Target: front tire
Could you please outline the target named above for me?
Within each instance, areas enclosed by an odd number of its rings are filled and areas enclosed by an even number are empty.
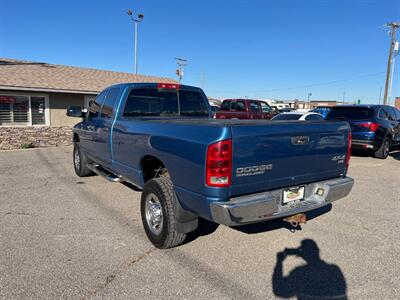
[[[86,177],[91,175],[94,173],[87,167],[88,161],[88,160],[86,156],[81,149],[79,143],[74,143],[73,155],[73,159],[74,169],[77,176],[82,177]]]
[[[147,236],[154,246],[161,249],[171,248],[181,244],[186,239],[186,234],[177,232],[176,221],[176,215],[174,207],[174,201],[177,201],[171,180],[167,177],[158,177],[150,180],[146,183],[142,192],[141,201],[141,216],[143,225]]]
[[[377,158],[381,159],[385,159],[388,157],[390,150],[391,145],[390,140],[388,137],[385,137],[379,149],[374,153],[374,157]]]

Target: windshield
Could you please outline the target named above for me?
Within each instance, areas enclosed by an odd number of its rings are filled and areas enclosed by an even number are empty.
[[[157,89],[143,88],[133,89],[130,93],[127,99],[123,114],[124,117],[153,116],[194,116],[209,117],[208,109],[202,96],[199,92],[187,91],[183,90],[159,91]]]
[[[360,120],[369,119],[373,117],[373,109],[369,108],[361,107],[335,107],[330,110],[330,111],[327,116],[327,119],[333,119],[354,120]]]
[[[301,118],[302,114],[280,114],[276,116],[271,120],[299,120]]]

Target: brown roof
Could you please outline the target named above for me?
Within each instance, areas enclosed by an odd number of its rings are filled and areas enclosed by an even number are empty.
[[[119,83],[132,82],[175,82],[177,81],[169,78],[143,75],[102,70],[44,63],[18,60],[4,58],[0,58],[0,89],[5,89],[37,91],[46,91],[69,92],[85,94],[96,94],[108,86]]]

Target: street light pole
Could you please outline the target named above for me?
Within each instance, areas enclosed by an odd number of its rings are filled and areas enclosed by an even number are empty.
[[[308,94],[308,109],[311,109],[310,102],[310,96],[312,96],[312,94],[310,91]]]
[[[393,59],[395,46],[396,42],[396,32],[399,27],[400,27],[400,23],[390,22],[392,23],[387,23],[385,26],[390,28],[391,39],[390,44],[388,60],[387,65],[387,70],[385,86],[383,102],[384,106],[388,104],[388,102],[389,84],[392,70]]]
[[[134,53],[134,64],[135,74],[139,73],[138,72],[137,59],[137,47],[138,31],[137,33],[138,22],[134,22]]]
[[[134,24],[134,70],[136,75],[138,70],[137,63],[137,52],[138,46],[137,48],[138,41],[138,23],[142,21],[144,17],[144,15],[142,14],[138,14],[136,19],[133,15],[133,12],[130,10],[128,10],[127,13],[130,17]]]

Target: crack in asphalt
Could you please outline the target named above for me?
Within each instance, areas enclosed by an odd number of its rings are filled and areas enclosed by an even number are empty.
[[[87,294],[86,296],[81,298],[82,299],[87,299],[93,296],[94,296],[104,289],[118,277],[120,276],[128,270],[131,266],[145,258],[152,253],[158,249],[154,248],[145,252],[141,255],[135,258],[128,262],[125,267],[119,269],[113,273],[106,276],[105,281],[105,282],[99,285],[94,289]]]
[[[23,212],[7,212],[3,214],[7,215],[11,215],[26,216],[31,216],[35,217],[39,216],[39,215],[31,213]]]

